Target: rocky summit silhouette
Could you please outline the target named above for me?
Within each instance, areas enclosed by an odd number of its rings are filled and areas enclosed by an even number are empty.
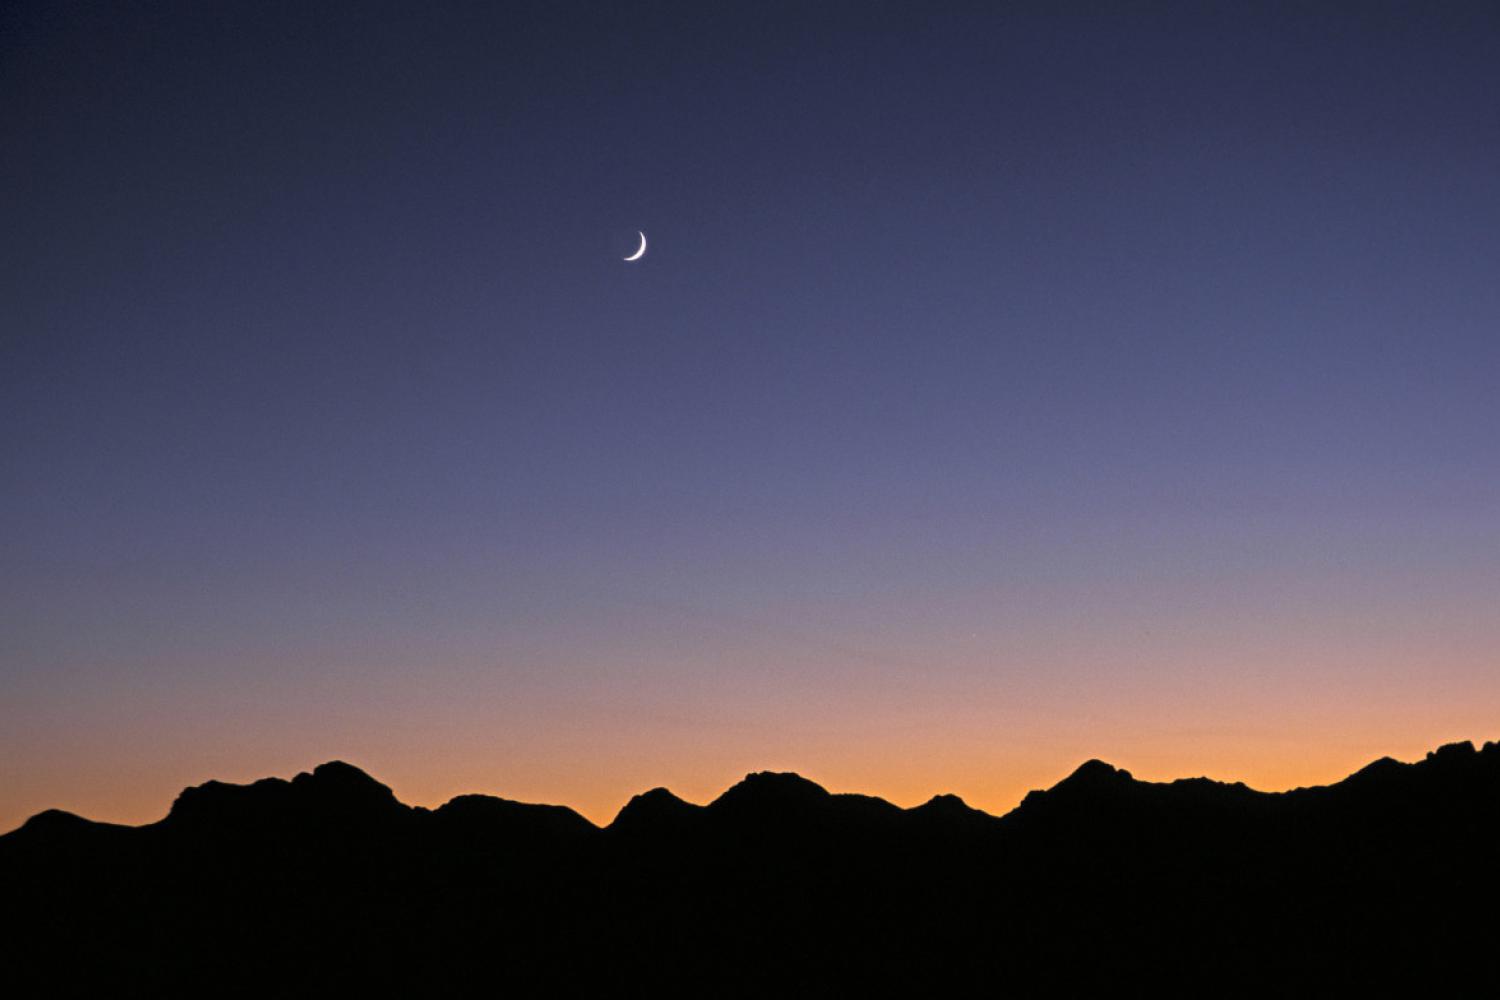
[[[1335,785],[1272,794],[1200,778],[1152,784],[1096,759],[1000,818],[944,794],[909,810],[865,795],[835,794],[796,774],[753,773],[706,806],[687,803],[661,787],[635,797],[602,829],[569,809],[465,794],[434,810],[402,805],[387,787],[345,762],[244,786],[211,782],[183,791],[161,822],[129,828],[47,810],[0,839],[0,885],[7,981],[51,994],[316,993],[690,996],[908,994],[1073,995],[1098,992],[1222,994],[1468,990],[1495,991],[1500,827],[1500,744],[1457,743],[1410,764],[1382,758]]]

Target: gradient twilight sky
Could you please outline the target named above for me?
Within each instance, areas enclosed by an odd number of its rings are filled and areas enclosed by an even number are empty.
[[[49,806],[131,823],[158,819],[185,784],[291,774],[333,757],[359,764],[416,804],[470,790],[572,805],[599,822],[653,784],[703,801],[755,768],[784,769],[909,805],[946,790],[998,812],[1094,755],[1153,779],[1204,773],[1271,789],[1335,779],[1375,757],[1500,736],[1500,14],[1495,3],[307,3],[18,2],[0,9],[0,831]],[[641,229],[652,249],[627,264]]]

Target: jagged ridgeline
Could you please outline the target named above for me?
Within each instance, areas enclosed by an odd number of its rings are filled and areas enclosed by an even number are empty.
[[[293,778],[238,786],[212,782],[183,791],[163,821],[138,828],[109,825],[50,810],[0,839],[7,976],[55,992],[259,992],[283,996],[355,988],[404,994],[845,995],[958,990],[986,995],[1119,991],[1300,994],[1342,985],[1377,991],[1494,985],[1500,861],[1500,744],[1446,746],[1412,765],[1383,758],[1335,785],[1271,794],[1200,778],[1152,784],[1096,760],[997,818],[944,794],[909,810],[866,795],[834,794],[794,774],[754,773],[704,807],[659,788],[637,796],[603,829],[569,809],[466,794],[434,810],[400,804],[389,789],[351,765],[333,762]]]

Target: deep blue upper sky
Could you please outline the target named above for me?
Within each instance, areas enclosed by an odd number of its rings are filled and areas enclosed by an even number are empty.
[[[975,635],[961,669],[1022,677],[1025,657],[986,667],[984,629],[1033,625],[969,598],[1003,589],[1088,621],[1158,615],[1180,628],[1231,619],[1322,572],[1344,573],[1374,609],[1416,600],[1456,606],[1495,592],[1500,477],[1500,9],[1492,4],[1047,4],[11,3],[0,12],[0,673],[30,718],[83,692],[195,689],[209,703],[239,670],[296,679],[385,649],[391,673],[492,654],[512,706],[558,685],[586,691],[609,658],[639,642],[641,699],[684,680],[653,675],[664,620],[706,629],[699,652],[743,627],[874,663],[924,636]],[[909,615],[905,637],[871,631],[887,607]],[[644,261],[624,264],[638,229],[652,240]]]

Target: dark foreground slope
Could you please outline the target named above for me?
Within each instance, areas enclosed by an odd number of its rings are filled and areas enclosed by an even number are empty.
[[[480,992],[491,995],[847,995],[857,993],[1071,994],[1086,991],[1303,994],[1342,984],[1370,991],[1439,990],[1470,973],[1495,986],[1500,876],[1500,745],[1451,744],[1413,765],[1382,759],[1336,785],[1274,795],[1200,779],[1153,785],[1095,760],[999,819],[945,795],[907,811],[872,797],[833,794],[793,774],[754,773],[706,807],[686,803],[661,788],[636,797],[602,830],[570,810],[467,795],[434,810],[407,807],[359,769],[335,762],[294,778],[234,786],[213,782],[184,791],[162,822],[137,828],[97,824],[60,812],[42,813],[0,840],[0,889],[8,977],[65,994],[104,987],[112,994],[251,991],[291,996],[358,987],[385,993]]]

